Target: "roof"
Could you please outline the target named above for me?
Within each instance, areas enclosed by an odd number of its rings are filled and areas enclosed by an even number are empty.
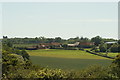
[[[74,44],[66,44],[69,46],[77,46]]]
[[[114,41],[112,42],[104,42],[107,44],[114,44],[118,42]]]
[[[52,42],[50,43],[40,43],[40,45],[43,45],[48,46],[53,45],[57,46],[61,44],[56,42]]]
[[[94,42],[81,42],[80,45],[94,45]]]
[[[77,42],[73,44],[66,44],[69,46],[75,46],[79,45],[80,42]]]

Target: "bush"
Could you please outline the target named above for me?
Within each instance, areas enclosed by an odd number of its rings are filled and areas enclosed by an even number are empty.
[[[112,76],[114,76],[116,78],[120,78],[120,54],[118,55],[117,55],[115,60],[113,62],[111,66],[111,72]]]
[[[111,49],[111,52],[119,52],[118,46],[119,45],[115,44],[111,47],[110,51]]]
[[[95,52],[100,52],[100,49],[95,49]]]
[[[104,44],[102,44],[99,46],[100,52],[106,52],[107,50],[107,46]]]

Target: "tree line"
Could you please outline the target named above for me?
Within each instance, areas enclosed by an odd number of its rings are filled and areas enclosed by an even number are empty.
[[[66,45],[68,44],[72,44],[76,42],[94,42],[94,46],[88,46],[90,45],[84,46],[82,46],[84,48],[92,48],[92,50],[94,50],[96,52],[120,52],[120,40],[113,39],[103,38],[99,36],[96,36],[90,39],[86,37],[78,37],[66,39],[62,39],[61,37],[49,38],[42,37],[28,38],[29,37],[21,38],[8,38],[7,36],[3,36],[2,44],[3,43],[8,43],[9,46],[13,46],[10,44],[19,44],[17,45],[22,44],[34,44],[47,43],[56,42],[61,43],[63,48],[66,49],[72,49]],[[115,41],[118,43],[112,45],[104,44],[107,42],[112,42]],[[27,49],[24,47],[19,47],[22,49]],[[53,46],[51,46],[51,48],[56,48]],[[80,48],[82,47],[80,46],[77,47]],[[76,48],[71,47],[74,49]],[[95,48],[98,47],[100,48]]]
[[[80,42],[95,42],[96,46],[97,45],[103,42],[114,41],[118,41],[115,39],[111,39],[103,38],[99,36],[94,37],[90,39],[86,37],[78,37],[66,39],[62,39],[61,37],[50,38],[42,37],[28,38],[29,37],[21,38],[15,38],[17,37],[13,38],[8,38],[7,36],[3,36],[3,42],[7,42],[5,41],[7,40],[13,43],[14,44],[18,44],[31,43],[47,43],[56,42],[65,44],[70,43],[74,43],[79,41]]]

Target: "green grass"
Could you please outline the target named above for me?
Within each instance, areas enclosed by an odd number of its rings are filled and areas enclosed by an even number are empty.
[[[114,57],[115,57],[119,54],[120,54],[120,53],[117,53],[108,52],[107,56]],[[101,54],[105,55],[107,53],[99,53],[97,54]]]
[[[27,51],[30,55],[32,57],[30,57],[33,63],[37,65],[43,66],[44,67],[48,66],[50,68],[58,68],[68,70],[77,70],[85,68],[89,66],[90,65],[94,65],[94,64],[107,66],[111,64],[110,63],[113,61],[111,60],[110,59],[95,55],[88,53],[84,51],[78,50],[62,50],[50,49],[46,49],[48,50],[42,49],[44,50],[27,50]]]
[[[120,53],[108,53],[108,56],[115,57],[119,54],[120,54]]]
[[[78,50],[64,50],[50,49],[44,49],[40,50],[28,50],[27,52],[32,56],[42,56],[51,57],[64,58],[72,58],[85,59],[109,59],[107,58],[106,58],[99,56],[88,53],[84,51]]]
[[[107,66],[111,64],[112,62],[112,60],[98,59],[77,59],[63,58],[48,57],[45,57],[41,56],[43,57],[39,56],[31,56],[31,59],[34,64],[44,67],[48,66],[48,68],[55,68],[53,69],[57,68],[67,70],[78,70],[83,69],[90,66],[91,65],[100,65]]]

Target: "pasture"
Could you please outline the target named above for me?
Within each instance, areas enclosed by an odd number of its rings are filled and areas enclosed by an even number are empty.
[[[107,56],[114,57],[118,55],[119,54],[120,54],[120,53],[117,53],[108,52]],[[97,54],[101,54],[105,55],[107,53],[101,53],[103,52]]]
[[[85,68],[91,65],[100,65],[107,66],[111,64],[112,60],[110,59],[95,55],[88,53],[84,51],[78,50],[65,50],[49,49],[43,49],[41,50],[27,50],[27,52],[28,52],[33,63],[34,64],[39,65],[43,67],[49,66],[47,67],[52,68],[58,68],[68,70],[68,69],[71,70],[77,70]]]

